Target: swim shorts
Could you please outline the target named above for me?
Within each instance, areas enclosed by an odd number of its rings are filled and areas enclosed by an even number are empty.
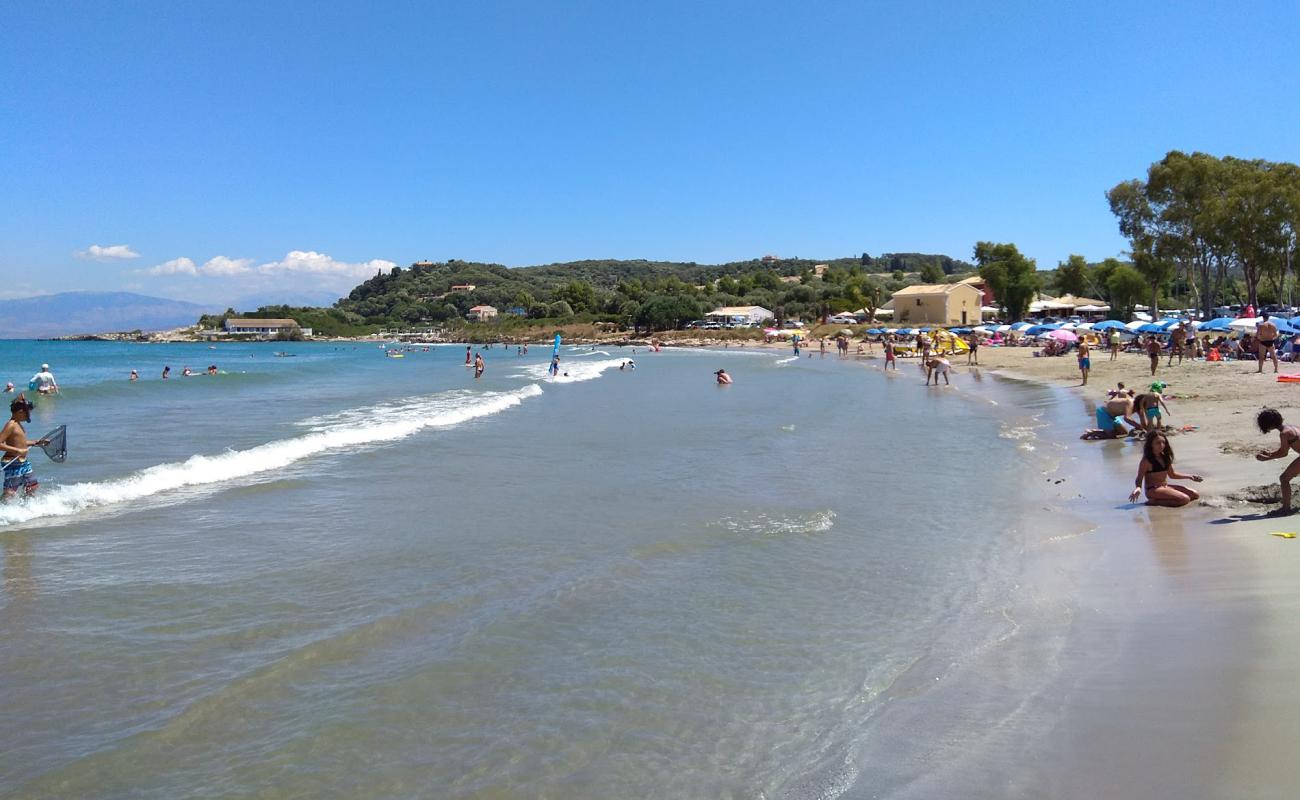
[[[1162,417],[1161,409],[1157,408],[1148,408],[1144,411],[1148,419],[1157,419]]]
[[[29,461],[24,460],[7,463],[3,471],[3,489],[7,492],[15,492],[21,489],[32,491],[38,486],[38,482],[33,473],[33,468]]]
[[[1090,358],[1084,358],[1079,360],[1079,366],[1081,370],[1086,370],[1090,369]]]
[[[1102,431],[1108,433],[1114,431],[1118,425],[1122,422],[1121,418],[1113,416],[1107,412],[1103,405],[1096,408],[1096,418],[1098,426]]]

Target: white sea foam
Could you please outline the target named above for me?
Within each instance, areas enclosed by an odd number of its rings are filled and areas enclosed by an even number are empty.
[[[288,466],[304,459],[345,448],[400,440],[427,428],[448,427],[504,411],[543,393],[536,383],[514,391],[488,394],[459,391],[401,401],[365,410],[364,422],[360,411],[353,410],[305,421],[312,431],[298,437],[275,441],[244,450],[230,451],[213,456],[195,455],[185,461],[160,464],[130,474],[120,479],[64,485],[27,501],[0,506],[0,527],[37,519],[68,516],[90,509],[132,502],[177,489],[239,480]]]
[[[596,379],[605,371],[617,368],[631,359],[613,359],[597,361],[566,362],[562,356],[560,367],[560,374],[551,378],[548,373],[549,363],[522,365],[520,376],[535,380],[540,380],[550,383],[571,383]]]
[[[594,351],[590,351],[569,353],[567,357],[572,358],[590,357],[597,355],[610,356],[609,352],[602,350],[598,350]]]
[[[777,515],[744,513],[738,516],[720,519],[716,524],[721,527],[734,532],[765,535],[808,534],[828,531],[833,527],[836,514],[833,510],[827,509],[805,515],[789,514]]]
[[[798,360],[799,356],[789,356],[789,357],[777,360],[774,363],[779,365],[789,363]]]

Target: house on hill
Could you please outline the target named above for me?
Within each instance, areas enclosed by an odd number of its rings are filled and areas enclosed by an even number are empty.
[[[489,305],[480,305],[470,308],[467,317],[469,319],[482,322],[494,318],[498,316],[498,309]]]
[[[979,324],[982,320],[983,293],[976,286],[966,283],[949,284],[921,284],[910,286],[893,293],[894,321],[912,324],[929,324],[946,326]]]
[[[459,284],[457,285],[452,285],[449,290],[449,293],[456,292],[472,292],[476,289],[476,285],[470,284]]]

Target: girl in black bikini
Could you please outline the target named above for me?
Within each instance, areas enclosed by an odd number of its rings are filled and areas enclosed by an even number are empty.
[[[1145,488],[1147,505],[1181,507],[1199,498],[1199,493],[1186,487],[1167,484],[1168,478],[1189,480],[1200,483],[1203,477],[1195,474],[1187,475],[1178,473],[1173,466],[1174,454],[1166,436],[1160,432],[1152,432],[1147,437],[1134,488],[1129,497],[1130,502],[1136,502]]]

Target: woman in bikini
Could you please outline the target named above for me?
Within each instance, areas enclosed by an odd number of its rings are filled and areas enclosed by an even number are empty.
[[[1136,502],[1145,489],[1146,505],[1181,507],[1199,498],[1199,493],[1190,488],[1167,484],[1170,478],[1188,480],[1199,483],[1203,480],[1202,476],[1194,474],[1187,475],[1178,473],[1174,467],[1174,454],[1165,433],[1153,432],[1146,439],[1142,457],[1138,470],[1134,488],[1129,497],[1129,502]]]

